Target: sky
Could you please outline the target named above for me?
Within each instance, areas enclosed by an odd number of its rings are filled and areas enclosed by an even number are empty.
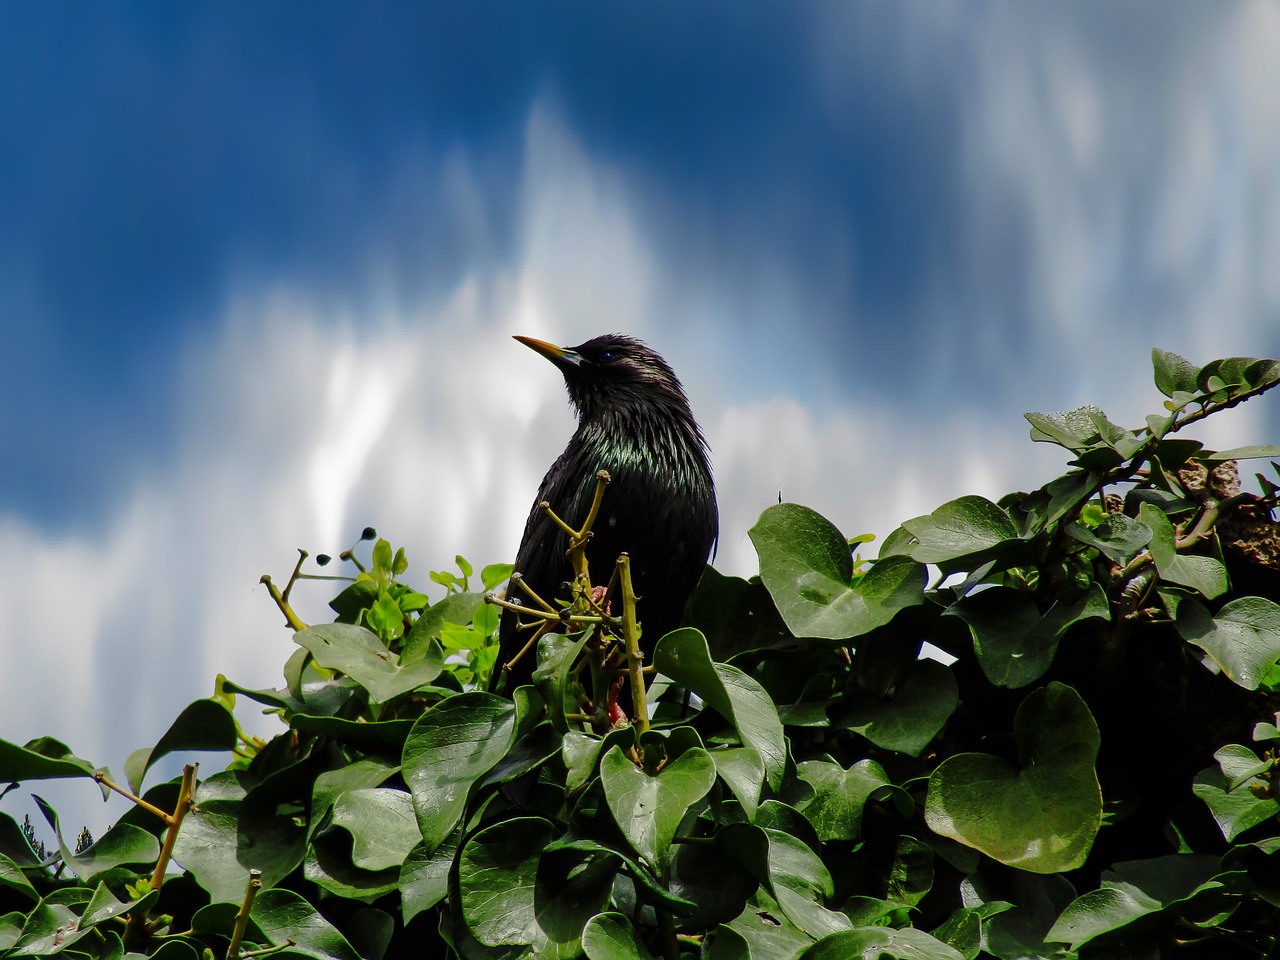
[[[642,336],[677,369],[710,443],[722,514],[716,567],[743,577],[757,570],[746,530],[779,497],[813,506],[848,534],[880,534],[955,497],[1037,487],[1063,471],[1063,452],[1029,442],[1022,413],[1096,404],[1131,427],[1159,408],[1148,359],[1154,345],[1196,360],[1280,352],[1280,3],[1203,0],[931,2],[475,3],[14,3],[0,5],[0,589],[0,739],[58,736],[78,754],[120,771],[129,751],[155,742],[186,703],[210,693],[219,672],[247,686],[275,686],[293,644],[258,577],[286,578],[298,548],[337,554],[368,524],[409,552],[411,583],[465,555],[476,565],[511,560],[538,481],[574,427],[558,373],[510,335],[574,344],[610,330]],[[1239,409],[1197,435],[1217,447],[1280,441],[1280,407],[1269,397]],[[80,807],[87,785],[45,787],[100,831],[119,807]],[[302,583],[294,594],[305,620],[324,618],[326,586]],[[246,703],[240,711],[250,729],[276,731]]]

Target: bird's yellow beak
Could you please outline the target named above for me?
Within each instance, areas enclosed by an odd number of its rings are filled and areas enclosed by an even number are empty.
[[[549,342],[530,337],[517,335],[513,338],[549,359],[553,361],[560,357],[564,352],[563,348]]]
[[[530,337],[515,335],[515,339],[546,358],[559,367],[576,366],[581,360],[580,356],[572,350],[545,341]]]

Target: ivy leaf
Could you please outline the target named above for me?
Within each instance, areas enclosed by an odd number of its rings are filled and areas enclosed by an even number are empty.
[[[749,534],[760,558],[761,578],[789,630],[796,636],[843,640],[859,636],[889,622],[900,609],[923,603],[926,574],[922,566],[905,557],[890,557],[876,563],[868,573],[852,584],[853,568],[849,542],[831,523],[811,509],[794,504],[780,504],[766,509]]]
[[[977,657],[985,675],[994,684],[1015,689],[1029,684],[1040,678],[1051,666],[1060,640],[1072,625],[1084,619],[1110,619],[1109,603],[1101,587],[1095,581],[1090,589],[1070,602],[1056,602],[1043,615],[1029,596],[1012,588],[994,587],[966,597],[947,610],[945,615],[957,616],[968,625]]]
[[[1280,660],[1280,605],[1261,597],[1248,596],[1230,601],[1213,614],[1194,598],[1186,598],[1179,604],[1176,627],[1183,639],[1203,649],[1231,680],[1248,690],[1256,690],[1270,668]]]
[[[421,838],[416,819],[411,795],[405,791],[391,788],[371,787],[344,792],[333,805],[333,823],[349,832],[353,838],[352,861],[358,868],[374,871],[400,866]]]
[[[1065,533],[1079,542],[1097,549],[1115,563],[1126,563],[1151,541],[1152,531],[1144,522],[1120,513],[1107,515],[1097,527],[1091,530],[1079,523],[1071,522],[1065,528]]]
[[[848,729],[860,734],[876,746],[913,756],[919,756],[942,728],[958,704],[958,686],[950,668],[936,660],[920,659],[911,664],[906,675],[895,684],[891,696],[882,698],[869,695],[849,696],[850,708],[833,723],[839,729]]]
[[[288,946],[289,953],[298,953],[323,960],[360,960],[359,954],[342,935],[305,899],[293,891],[282,888],[262,890],[254,900],[250,913],[251,918],[275,946]]]
[[[432,851],[427,851],[424,842],[418,842],[409,853],[402,864],[397,885],[400,891],[402,908],[402,920],[406,924],[418,914],[434,906],[448,896],[449,877],[463,832],[459,829]]]
[[[0,739],[0,783],[48,779],[94,777],[95,769],[90,762],[74,756],[67,745],[53,738],[43,737],[30,741],[22,746]]]
[[[1009,866],[1036,873],[1058,873],[1083,865],[1102,821],[1102,796],[1094,768],[1100,741],[1096,723],[1077,691],[1056,681],[1029,694],[1016,713],[1013,730],[1020,766],[980,752],[960,754],[946,760],[930,774],[925,811],[926,824],[936,833],[972,847]]]
[[[453,832],[463,813],[472,785],[506,756],[514,740],[516,731],[516,707],[511,701],[483,692],[471,692],[458,695],[444,701],[418,719],[405,743],[401,765],[404,778],[411,791],[418,822],[427,851],[431,851]]]
[[[627,917],[619,912],[605,912],[597,915],[587,922],[582,935],[582,947],[589,960],[653,960],[653,956],[648,950]]]
[[[787,758],[787,753],[782,724],[772,699],[760,684],[736,667],[712,661],[705,637],[694,628],[681,628],[666,635],[659,641],[654,653],[654,665],[658,672],[694,692],[709,706],[734,725],[743,744],[756,749],[763,763],[770,785],[776,790],[780,785]]]
[[[881,926],[865,926],[829,934],[799,954],[798,960],[849,960],[853,958],[875,958],[886,957],[898,960],[965,960],[956,949],[921,930],[909,927],[894,929]]]
[[[320,666],[341,671],[367,690],[372,700],[381,703],[435,680],[442,670],[442,660],[428,656],[403,664],[372,631],[358,625],[334,623],[315,626],[294,635],[294,641],[309,651]]]
[[[1152,352],[1155,385],[1162,394],[1171,398],[1178,392],[1197,393],[1196,380],[1199,368],[1175,353],[1155,348]]]
[[[1067,906],[1046,936],[1047,940],[1067,943],[1075,950],[1101,936],[1127,927],[1147,917],[1163,913],[1176,905],[1183,905],[1200,894],[1224,889],[1223,881],[1212,878],[1220,872],[1219,857],[1209,855],[1173,854],[1149,860],[1121,862],[1102,874],[1100,888],[1086,892]]]
[[[1149,503],[1144,503],[1140,506],[1138,519],[1152,530],[1150,551],[1158,571],[1164,580],[1194,589],[1210,600],[1228,590],[1228,582],[1225,568],[1221,562],[1211,557],[1182,555],[1177,552],[1174,529],[1167,516],[1157,507]]]
[[[210,750],[231,751],[238,742],[237,729],[234,716],[226,703],[215,699],[200,699],[188,705],[154,746],[134,751],[126,761],[124,770],[133,793],[141,794],[146,772],[161,758],[177,750]]]
[[[681,820],[692,805],[706,795],[714,783],[716,772],[715,764],[704,748],[691,747],[655,775],[648,774],[635,765],[617,745],[602,756],[600,774],[608,805],[618,826],[631,845],[661,876],[665,873],[670,845]]]
[[[800,809],[814,826],[821,841],[846,840],[857,840],[860,834],[860,824],[865,803],[879,795],[901,789],[894,786],[882,766],[874,760],[862,759],[847,769],[834,762],[821,760],[805,761],[797,765],[796,773],[799,778],[813,786],[816,795]]]
[[[1017,529],[1007,512],[996,504],[979,496],[965,496],[944,504],[928,515],[904,522],[902,526],[916,541],[910,548],[910,557],[918,562],[945,565],[963,559],[972,564],[989,558],[1005,544],[1019,539]]]
[[[1251,789],[1259,764],[1259,758],[1248,747],[1238,744],[1226,744],[1213,754],[1219,766],[1205,769],[1194,778],[1192,792],[1205,803],[1226,840],[1231,841],[1247,830],[1280,815],[1280,803],[1273,796],[1256,796]]]

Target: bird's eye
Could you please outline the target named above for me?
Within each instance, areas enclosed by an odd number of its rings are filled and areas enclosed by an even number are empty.
[[[620,355],[618,352],[610,350],[605,350],[600,353],[597,358],[597,362],[607,364],[616,361]]]

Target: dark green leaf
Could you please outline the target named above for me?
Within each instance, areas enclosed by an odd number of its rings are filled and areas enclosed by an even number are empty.
[[[30,741],[24,747],[0,739],[0,783],[50,779],[93,777],[96,770],[90,762],[74,756],[66,745],[52,738],[45,737]]]
[[[1149,543],[1152,537],[1152,531],[1147,525],[1122,513],[1110,514],[1095,528],[1091,530],[1079,523],[1069,523],[1064,531],[1075,540],[1097,549],[1114,562],[1125,563]]]
[[[654,960],[652,956],[625,915],[615,912],[607,912],[596,915],[586,924],[582,936],[582,945],[588,960]]]
[[[1231,841],[1249,829],[1280,815],[1280,803],[1272,796],[1257,796],[1251,788],[1255,783],[1260,785],[1262,781],[1250,782],[1251,778],[1246,776],[1248,770],[1256,766],[1258,758],[1252,751],[1242,745],[1228,744],[1219,749],[1214,755],[1219,767],[1204,769],[1193,779],[1192,792],[1205,802],[1225,839]]]
[[[405,745],[402,760],[402,772],[410,789],[426,849],[433,850],[453,831],[463,813],[472,784],[497,764],[511,747],[516,731],[516,708],[511,702],[488,693],[474,692],[459,695],[443,702],[418,719]]]
[[[1121,862],[1102,875],[1100,888],[1088,891],[1067,906],[1045,939],[1068,943],[1074,950],[1100,936],[1123,928],[1153,914],[1157,914],[1204,891],[1222,889],[1222,883],[1210,879],[1220,870],[1216,856],[1174,854],[1150,860]]]
[[[941,730],[958,703],[958,688],[953,674],[946,665],[930,658],[914,661],[904,677],[897,682],[890,696],[883,698],[867,695],[849,698],[848,710],[835,721],[836,728],[849,729],[862,735],[878,746],[917,757]]]
[[[945,614],[960,617],[969,627],[978,659],[984,673],[995,685],[1013,688],[1023,687],[1040,678],[1051,666],[1060,640],[1072,625],[1084,619],[1110,619],[1109,602],[1098,583],[1093,583],[1089,590],[1068,603],[1058,602],[1042,615],[1029,595],[1011,588],[995,587],[970,595],[949,608]]]
[[[910,556],[920,563],[944,564],[964,558],[975,563],[975,558],[986,557],[1005,543],[1019,539],[1017,529],[1007,513],[997,505],[981,497],[967,496],[946,503],[929,515],[904,522],[903,527],[918,541],[911,547]]]
[[[653,653],[656,671],[696,693],[705,703],[734,725],[744,746],[752,747],[760,754],[769,782],[775,789],[779,786],[786,761],[786,748],[782,725],[772,700],[759,683],[734,666],[713,662],[704,637],[695,628],[683,628],[663,636]]]
[[[1214,616],[1194,598],[1188,598],[1179,605],[1176,626],[1183,639],[1203,649],[1230,679],[1246,689],[1256,690],[1269,669],[1280,660],[1280,606],[1263,597],[1239,597],[1223,605]]]
[[[889,622],[900,609],[924,603],[925,569],[904,557],[890,557],[878,562],[867,574],[852,584],[852,565],[849,543],[831,523],[812,510],[793,504],[781,504],[766,509],[749,533],[760,557],[761,578],[790,631],[797,636],[836,639],[857,637]]]
[[[231,751],[238,742],[236,722],[232,713],[224,701],[213,699],[201,699],[188,704],[153,748],[136,750],[126,761],[125,773],[133,793],[141,793],[145,774],[159,759],[175,751],[211,750]]]
[[[347,830],[353,837],[352,861],[358,868],[375,871],[401,865],[410,851],[421,839],[410,794],[401,790],[377,787],[345,791],[333,805],[333,823]]]
[[[434,906],[448,896],[448,886],[449,874],[458,851],[461,834],[460,828],[432,851],[428,853],[424,843],[420,842],[410,851],[401,868],[398,886],[401,894],[403,922],[407,924],[419,913]]]
[[[618,746],[614,746],[601,759],[600,774],[608,804],[618,826],[631,845],[661,876],[665,874],[670,844],[681,821],[690,807],[708,793],[714,783],[716,772],[715,765],[706,750],[697,747],[687,750],[655,775],[650,775],[635,765]]]
[[[884,957],[900,960],[964,960],[957,950],[922,931],[910,927],[896,930],[879,926],[866,926],[831,934],[818,941],[799,955],[799,960],[849,960],[860,957],[869,960]]]
[[[303,898],[291,890],[277,888],[262,890],[255,899],[250,914],[252,919],[274,945],[289,945],[290,952],[328,960],[360,960],[359,955],[343,936]]]
[[[896,789],[879,763],[865,758],[846,769],[831,761],[806,761],[796,765],[797,776],[812,785],[815,791],[815,797],[801,808],[823,841],[858,839],[863,808],[871,797],[881,791]]]
[[[1221,461],[1263,458],[1272,458],[1280,456],[1280,447],[1273,445],[1256,445],[1235,448],[1206,454],[1202,459],[1213,462]]]
[[[1076,868],[1085,861],[1101,823],[1102,799],[1094,767],[1100,740],[1096,723],[1078,692],[1056,681],[1029,694],[1017,711],[1014,725],[1020,768],[991,755],[971,753],[950,757],[931,773],[924,817],[932,831],[982,851],[1002,863],[1035,873],[1053,873]]]
[[[1229,586],[1225,568],[1221,562],[1211,557],[1182,555],[1177,552],[1175,533],[1171,523],[1160,509],[1149,503],[1144,503],[1140,506],[1138,519],[1153,531],[1149,550],[1162,577],[1166,581],[1195,589],[1207,598],[1211,599],[1225,592]]]

